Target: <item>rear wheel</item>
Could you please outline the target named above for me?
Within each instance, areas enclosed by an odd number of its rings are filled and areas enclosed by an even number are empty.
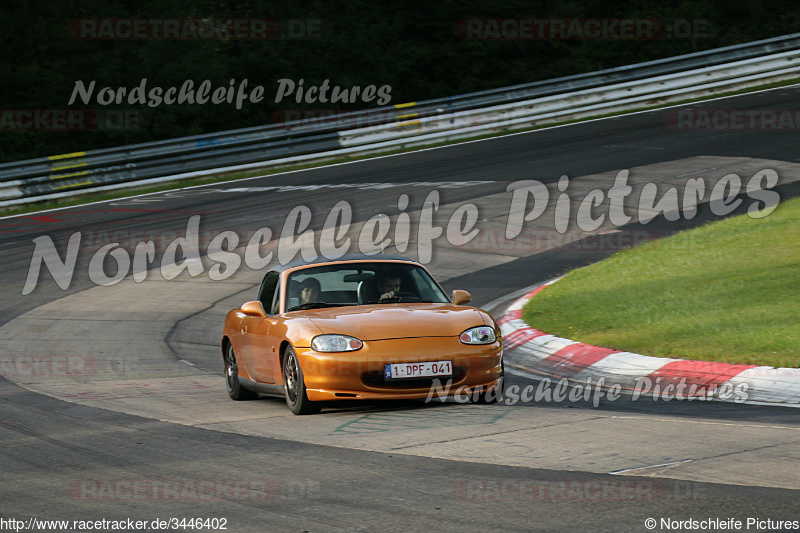
[[[225,366],[226,388],[229,396],[234,400],[238,401],[251,400],[257,398],[258,394],[241,386],[238,379],[238,368],[234,352],[230,342],[226,347],[224,360]]]
[[[321,406],[317,403],[310,401],[307,396],[302,371],[293,348],[288,346],[284,355],[283,370],[283,377],[286,402],[291,411],[296,415],[303,415],[317,413],[321,410]]]

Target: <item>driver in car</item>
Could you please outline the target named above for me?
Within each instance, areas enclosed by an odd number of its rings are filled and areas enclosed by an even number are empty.
[[[380,300],[392,298],[400,291],[400,287],[401,281],[400,276],[394,274],[390,272],[387,272],[382,275],[378,281],[378,291],[380,294]]]
[[[307,278],[301,283],[300,290],[300,305],[317,302],[320,296],[321,289],[320,282],[314,278]]]

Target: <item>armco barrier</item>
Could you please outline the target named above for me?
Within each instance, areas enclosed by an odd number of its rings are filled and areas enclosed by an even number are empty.
[[[264,168],[275,165],[461,138],[482,133],[595,115],[633,107],[704,95],[729,88],[753,86],[770,81],[797,77],[800,73],[800,33],[766,40],[573,76],[445,98],[349,113],[328,124],[318,121],[297,121],[135,145],[0,164],[0,207],[63,197],[92,190],[105,190],[224,172]]]
[[[690,98],[734,88],[743,88],[800,76],[800,50],[751,59],[630,82],[626,82],[508,104],[423,118],[412,123],[356,129],[340,133],[342,146],[354,146],[442,132],[463,131],[471,135],[511,128],[518,128],[544,123],[606,113],[622,109]],[[431,142],[431,137],[418,137],[412,141]]]

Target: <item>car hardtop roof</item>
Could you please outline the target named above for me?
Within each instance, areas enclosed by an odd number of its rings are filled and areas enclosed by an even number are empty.
[[[306,261],[302,259],[294,260],[281,267],[279,267],[271,270],[284,272],[301,266],[322,265],[328,263],[332,263],[352,261],[366,262],[381,261],[392,261],[405,262],[415,264],[419,264],[418,262],[406,257],[393,255],[381,254],[374,255],[354,254],[346,254],[339,258],[335,259],[329,259],[321,257],[313,261]]]

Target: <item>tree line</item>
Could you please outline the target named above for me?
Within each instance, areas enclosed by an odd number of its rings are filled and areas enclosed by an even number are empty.
[[[191,0],[61,0],[6,0],[0,22],[4,45],[0,50],[4,78],[0,86],[0,162],[12,161],[268,124],[313,113],[375,108],[389,97],[389,105],[468,93],[629,64],[796,32],[800,26],[800,12],[791,0],[724,2],[720,0],[624,0],[611,6],[600,0],[478,2],[474,0],[428,2],[406,1],[393,4],[359,0],[331,3],[319,1]],[[146,79],[145,89],[175,87],[173,103],[154,106],[146,96],[129,101],[128,95]],[[180,88],[191,80],[195,92],[208,79],[209,99],[204,103],[177,100]],[[263,86],[261,97],[234,102],[243,79],[250,90]],[[78,96],[69,104],[78,82],[97,85],[88,103]],[[321,96],[326,85],[354,97],[333,102]],[[233,99],[212,103],[213,90],[222,88],[222,93],[234,89]],[[280,80],[291,80],[293,90],[279,98]]]

